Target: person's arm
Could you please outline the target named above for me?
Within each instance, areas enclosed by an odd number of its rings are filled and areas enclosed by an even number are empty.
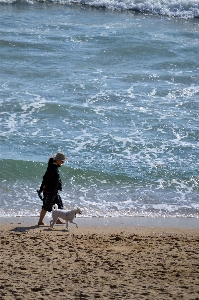
[[[42,185],[43,189],[45,189],[52,181],[52,179],[54,175],[54,170],[51,166],[51,168],[48,168],[43,178]]]

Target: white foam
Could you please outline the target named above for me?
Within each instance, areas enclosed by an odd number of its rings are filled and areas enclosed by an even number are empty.
[[[94,0],[53,0],[52,2],[56,3],[65,4],[81,4],[81,5],[85,4],[92,7],[99,8],[104,8],[112,10],[131,10],[145,13],[149,13],[162,15],[171,17],[188,18],[194,18],[199,17],[199,0],[183,0],[185,1],[179,0],[158,0],[160,1],[152,0]],[[6,3],[11,4],[16,2],[16,0],[0,0],[0,3]],[[27,3],[34,4],[39,0],[26,0]],[[75,39],[73,40],[76,42],[79,40]]]

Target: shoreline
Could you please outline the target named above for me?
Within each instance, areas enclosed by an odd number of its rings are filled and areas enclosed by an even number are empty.
[[[84,217],[78,217],[77,215],[76,221],[79,227],[85,227],[92,228],[96,227],[107,228],[112,228],[135,227],[144,227],[148,228],[150,227],[169,228],[192,229],[199,229],[199,219],[195,218],[170,217],[103,217],[94,217],[90,218]],[[5,225],[14,224],[32,226],[37,225],[39,216],[17,216],[13,217],[0,217],[0,225]],[[46,216],[44,220],[45,223],[48,224],[50,223],[51,217]],[[69,228],[75,227],[74,225],[69,223]]]

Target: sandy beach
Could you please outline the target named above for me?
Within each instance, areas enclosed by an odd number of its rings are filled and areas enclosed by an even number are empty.
[[[0,278],[0,300],[17,299],[65,299],[69,300],[86,299],[188,299],[199,299],[199,228],[178,228],[146,226],[134,226],[121,223],[115,227],[113,221],[110,226],[103,226],[94,222],[87,225],[87,221],[77,220],[79,228],[69,224],[69,231],[62,225],[58,225],[52,230],[47,226],[40,226],[34,225],[35,219],[29,221],[16,218],[12,221],[3,221],[0,226],[1,255],[0,260],[1,273]]]

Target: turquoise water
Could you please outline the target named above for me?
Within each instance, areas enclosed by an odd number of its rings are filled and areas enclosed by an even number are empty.
[[[79,206],[87,217],[96,216],[150,216],[199,217],[198,161],[199,113],[199,1],[167,1],[161,1],[157,4],[153,1],[105,1],[72,2],[0,1],[0,55],[1,59],[0,96],[0,171],[0,216],[31,215],[38,215],[41,208],[41,202],[36,193],[47,165],[48,158],[58,151],[63,151],[69,159],[60,170],[63,183],[63,190],[61,194],[65,207],[69,209]]]

